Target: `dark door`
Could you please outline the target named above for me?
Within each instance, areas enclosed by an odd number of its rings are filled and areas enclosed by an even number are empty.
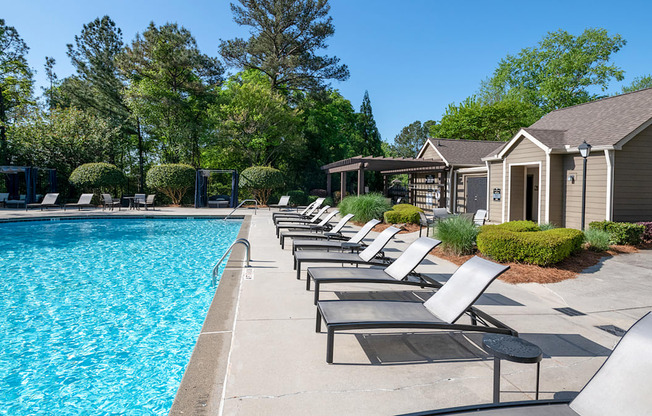
[[[534,176],[529,174],[528,173],[526,181],[526,194],[525,198],[526,206],[526,220],[532,221],[534,219],[533,210],[533,198]]]
[[[467,180],[467,191],[466,212],[475,212],[479,209],[487,209],[486,201],[487,197],[487,177],[469,177]]]

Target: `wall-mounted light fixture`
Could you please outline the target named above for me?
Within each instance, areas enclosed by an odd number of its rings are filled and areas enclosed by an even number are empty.
[[[568,176],[568,180],[570,183],[574,183],[575,181],[575,177],[574,175],[570,175]]]

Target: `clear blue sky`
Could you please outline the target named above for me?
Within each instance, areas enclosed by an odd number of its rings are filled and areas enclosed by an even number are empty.
[[[549,32],[564,29],[577,36],[587,27],[603,27],[611,34],[619,33],[627,40],[627,44],[612,60],[626,71],[624,83],[612,83],[607,93],[615,93],[637,76],[652,73],[652,25],[649,18],[652,6],[649,1],[492,1],[378,0],[330,0],[336,35],[330,38],[327,54],[338,56],[351,70],[350,80],[332,83],[358,110],[365,90],[369,91],[375,119],[384,140],[391,142],[404,126],[416,120],[439,120],[449,102],[458,102],[477,91],[480,81],[492,73],[500,59],[509,54],[517,54],[522,48],[534,46]],[[233,23],[228,0],[209,1],[75,0],[0,0],[0,16],[17,29],[30,48],[28,58],[31,66],[36,69],[37,94],[45,83],[43,66],[45,56],[53,56],[57,62],[55,70],[61,79],[73,71],[66,53],[66,44],[72,43],[84,24],[107,13],[122,30],[125,43],[129,42],[153,20],[157,25],[175,21],[190,30],[203,53],[217,57],[219,40],[247,36],[246,30]]]

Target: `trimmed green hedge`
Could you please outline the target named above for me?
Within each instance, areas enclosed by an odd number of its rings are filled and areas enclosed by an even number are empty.
[[[493,229],[498,228],[509,231],[516,232],[541,231],[540,230],[539,226],[535,223],[531,221],[512,221],[497,225],[485,225],[481,228],[490,230]]]
[[[306,205],[307,203],[308,198],[307,193],[301,190],[293,190],[291,191],[286,192],[288,193],[286,194],[290,196],[290,204],[295,205]]]
[[[601,221],[598,221],[589,223],[589,228],[608,232],[610,236],[610,244],[615,244],[634,245],[639,244],[646,229],[645,225],[623,222]]]
[[[111,188],[118,187],[124,184],[125,178],[123,172],[114,165],[106,163],[88,163],[78,166],[72,173],[69,178],[70,183],[82,190],[89,190],[96,191],[107,190]]]
[[[179,205],[187,191],[195,186],[195,181],[196,171],[192,166],[184,164],[164,164],[151,167],[146,175],[146,185],[150,188],[156,189],[170,198],[173,204]]]
[[[407,223],[420,224],[420,217],[419,213],[424,211],[422,209],[417,207],[410,204],[397,204],[392,207],[393,210],[387,211],[383,214],[385,223],[392,224],[398,224]]]
[[[543,231],[513,231],[509,228],[529,228],[523,224],[514,226],[508,223],[500,225],[491,225],[483,226],[476,240],[479,251],[499,262],[519,262],[544,266],[558,263],[581,249],[584,239],[583,233],[579,230],[562,228]]]

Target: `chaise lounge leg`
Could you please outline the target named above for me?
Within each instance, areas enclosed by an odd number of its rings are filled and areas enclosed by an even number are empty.
[[[306,284],[306,290],[310,291],[311,282],[310,284],[311,278],[309,271],[307,271]]]
[[[316,332],[319,333],[321,332],[321,323],[322,319],[321,314],[319,308],[316,308]]]
[[[314,297],[314,305],[318,305],[317,304],[319,300],[319,296],[320,282],[315,280]]]
[[[281,235],[280,240],[281,248],[284,249],[284,235]]]
[[[333,358],[334,336],[334,328],[328,326],[327,331],[328,329],[327,336],[327,355],[326,359],[327,363],[332,364],[333,362]]]
[[[301,262],[299,261],[297,261],[296,268],[297,272],[296,279],[299,280],[300,280],[301,268]]]

